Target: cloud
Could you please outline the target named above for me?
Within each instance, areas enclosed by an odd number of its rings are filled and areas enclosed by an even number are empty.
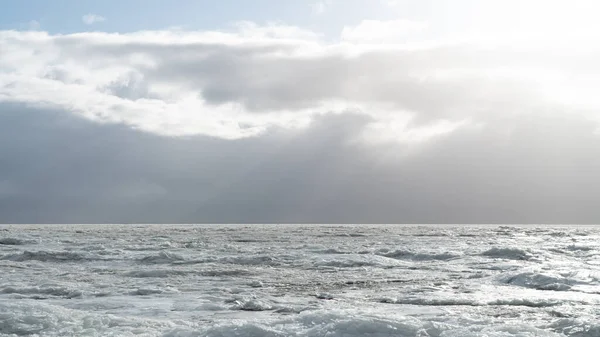
[[[410,21],[365,21],[342,30],[338,39],[328,39],[311,30],[279,24],[237,23],[227,30],[193,31],[179,29],[118,33],[90,32],[57,35],[42,31],[0,31],[0,212],[3,222],[417,222],[446,223],[510,222],[594,223],[600,215],[594,201],[600,199],[600,147],[597,90],[600,84],[596,30],[568,29],[550,36],[535,35],[539,28],[513,35],[526,24],[506,28],[509,34],[499,34],[426,38],[435,27]]]
[[[485,128],[473,128],[445,134],[436,142],[420,143],[417,148],[399,143],[377,146],[356,142],[354,137],[371,122],[361,114],[328,114],[317,117],[303,130],[273,129],[254,138],[227,140],[203,136],[165,137],[116,125],[101,125],[59,110],[0,102],[0,221],[11,223],[127,223],[131,222],[284,223],[294,222],[341,223],[595,223],[600,215],[596,202],[600,196],[600,142],[594,132],[594,126],[579,116],[549,115],[543,111],[532,111],[532,118],[520,119],[519,125],[507,120]]]
[[[63,109],[96,122],[122,124],[140,130],[168,136],[202,135],[226,139],[256,137],[274,128],[302,129],[321,115],[355,113],[365,116],[370,122],[355,138],[371,142],[389,142],[418,143],[433,140],[443,134],[495,123],[501,120],[526,118],[534,110],[559,111],[598,120],[594,112],[599,107],[594,92],[600,80],[588,74],[595,69],[598,51],[589,44],[574,39],[534,40],[469,40],[406,42],[383,33],[392,26],[401,34],[424,28],[423,24],[404,21],[364,21],[354,27],[346,27],[337,42],[329,42],[310,30],[277,24],[259,25],[243,21],[227,31],[194,31],[176,30],[135,32],[126,34],[97,32],[55,35],[44,32],[0,31],[0,43],[6,52],[1,54],[0,101],[25,103]]]
[[[310,5],[311,9],[313,15],[321,15],[325,13],[332,4],[332,0],[321,0],[319,1],[314,3]]]
[[[28,24],[28,29],[31,30],[39,30],[41,26],[40,22],[36,20],[30,20]]]
[[[344,26],[341,37],[343,41],[359,43],[388,43],[401,42],[407,35],[421,32],[427,28],[427,24],[423,22],[408,20],[400,20],[380,21],[382,20],[363,20],[356,26]]]
[[[106,18],[99,15],[93,14],[87,14],[81,17],[84,24],[91,25],[97,23],[106,21]]]
[[[387,6],[391,7],[395,7],[399,5],[399,0],[382,0],[382,3]]]

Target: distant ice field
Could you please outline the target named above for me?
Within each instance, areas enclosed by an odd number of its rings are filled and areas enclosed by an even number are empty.
[[[459,337],[482,336],[547,336],[600,337],[600,226],[458,226],[354,225],[0,225],[0,336],[178,336],[236,337],[323,336],[334,337],[373,336]]]

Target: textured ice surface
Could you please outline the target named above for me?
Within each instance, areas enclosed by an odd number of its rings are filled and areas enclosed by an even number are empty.
[[[600,337],[600,227],[471,226],[297,225],[46,225],[0,225],[0,336],[302,336],[413,336],[422,337],[509,336],[551,336]]]

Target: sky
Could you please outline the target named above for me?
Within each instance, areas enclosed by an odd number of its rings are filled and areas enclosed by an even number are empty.
[[[596,18],[600,4],[593,0],[455,0],[332,0],[174,1],[4,0],[0,18],[0,223],[550,223],[595,224],[600,220],[600,101],[596,92],[600,84],[600,23]]]

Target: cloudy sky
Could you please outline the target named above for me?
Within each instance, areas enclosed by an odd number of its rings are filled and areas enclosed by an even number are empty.
[[[594,0],[297,0],[210,1],[106,0],[4,0],[0,16],[0,223],[145,223],[149,222],[220,223],[596,223],[600,221],[600,20],[600,3]]]

